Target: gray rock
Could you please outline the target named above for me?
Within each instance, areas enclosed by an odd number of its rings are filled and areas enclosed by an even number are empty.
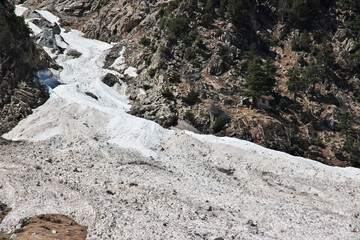
[[[119,83],[119,78],[113,74],[109,73],[108,73],[102,78],[102,82],[110,87],[114,86],[117,83]]]
[[[81,56],[82,54],[82,53],[74,49],[69,49],[66,54],[67,55],[71,56],[75,58],[77,58]]]
[[[207,68],[207,71],[209,74],[218,76],[222,74],[225,70],[225,64],[221,57],[216,55],[210,61]]]

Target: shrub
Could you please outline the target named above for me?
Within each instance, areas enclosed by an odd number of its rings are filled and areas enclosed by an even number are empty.
[[[170,75],[169,80],[170,82],[175,83],[180,82],[180,75],[176,72],[174,72]]]
[[[187,46],[191,46],[195,39],[197,38],[198,34],[195,30],[191,30],[188,34],[185,35],[183,39],[183,43]]]
[[[144,83],[143,88],[145,91],[150,89],[152,87],[149,85],[145,84]]]
[[[151,43],[150,49],[152,53],[155,53],[157,50],[157,48],[154,43]]]
[[[171,56],[171,50],[167,47],[160,47],[160,53],[164,56],[170,58]]]
[[[228,50],[225,46],[221,46],[219,49],[218,54],[222,59],[225,63],[229,63],[230,65],[231,61],[231,58],[229,54]]]
[[[148,70],[148,75],[149,73],[150,77],[154,77],[156,73],[156,69],[151,68]]]
[[[197,47],[201,48],[205,48],[205,46],[203,40],[199,34],[196,38],[195,43]]]
[[[211,13],[206,13],[201,16],[201,21],[200,19],[201,25],[203,25],[205,27],[206,27],[210,26],[213,21],[213,17]]]
[[[185,49],[184,58],[189,61],[195,58],[196,56],[196,54],[194,50],[192,49],[194,48],[189,47]]]
[[[167,32],[166,35],[169,41],[173,43],[175,43],[177,39],[176,34],[175,36],[174,32]]]
[[[220,37],[223,33],[224,32],[220,29],[217,29],[216,34],[215,32],[215,37]]]
[[[191,65],[195,68],[199,68],[200,67],[200,63],[197,59],[193,58],[195,59],[190,60]]]
[[[161,69],[166,70],[168,66],[167,65],[164,61],[160,60],[160,61],[158,65],[158,69]]]
[[[160,21],[159,28],[160,26],[160,30],[163,30],[165,28],[167,20],[166,22],[166,18],[162,18]]]
[[[308,65],[308,64],[302,56],[298,56],[297,61],[300,65],[302,67],[304,67]]]
[[[212,128],[213,128],[213,132],[216,133],[222,131],[224,127],[227,122],[227,120],[224,116],[220,116],[216,118]]]
[[[140,44],[145,46],[149,46],[151,42],[150,39],[145,36],[141,38],[139,42]]]
[[[187,32],[188,28],[189,20],[186,18],[172,18],[167,21],[167,24],[169,32],[175,34],[173,35],[179,36]]]
[[[195,104],[197,102],[199,95],[199,93],[194,91],[195,90],[191,90],[187,95],[182,98],[183,101],[188,104],[191,105]]]
[[[276,111],[280,112],[281,111],[286,111],[288,107],[288,102],[283,98],[282,97],[276,107]]]
[[[188,110],[185,112],[185,118],[191,122],[195,121],[194,120],[194,113],[192,111]]]
[[[159,10],[159,15],[163,16],[165,12],[165,10],[163,6],[161,6],[161,8]]]
[[[298,37],[294,37],[291,41],[291,49],[294,51],[301,51],[310,52],[310,47],[312,43],[309,33],[306,31],[305,31]]]
[[[168,12],[172,12],[177,9],[179,5],[179,1],[171,1],[173,2],[169,2],[167,9]]]
[[[144,60],[145,63],[148,67],[151,63],[151,59],[149,57],[145,57]]]
[[[190,5],[192,8],[196,8],[198,3],[198,1],[196,0],[190,0]]]
[[[292,103],[294,104],[290,104],[289,108],[294,111],[301,111],[302,109],[302,108],[301,104],[297,103]]]
[[[162,92],[162,96],[168,99],[173,99],[174,97],[174,96],[172,92],[169,88],[167,88],[163,91]]]

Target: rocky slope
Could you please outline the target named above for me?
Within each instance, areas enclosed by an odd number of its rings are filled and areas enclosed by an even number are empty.
[[[212,133],[246,139],[268,147],[315,159],[329,164],[358,166],[360,153],[358,133],[359,125],[359,97],[358,76],[349,60],[358,51],[357,36],[349,33],[346,22],[356,12],[342,9],[338,0],[329,4],[322,1],[313,1],[313,23],[309,19],[306,27],[302,26],[305,17],[293,20],[290,25],[281,14],[282,9],[275,3],[268,1],[251,2],[247,7],[246,19],[234,19],[237,14],[232,14],[230,6],[222,5],[222,1],[138,1],[38,1],[26,1],[29,6],[43,7],[61,15],[63,19],[63,26],[74,26],[84,31],[86,36],[109,42],[119,42],[108,56],[106,66],[124,74],[122,66],[117,66],[113,62],[123,54],[127,64],[136,68],[138,75],[124,77],[131,98],[134,102],[131,113],[155,121],[166,127],[175,126],[205,133]],[[275,75],[276,83],[272,90],[270,108],[248,107],[240,104],[249,87],[248,79],[251,60],[256,55],[264,64],[266,59],[272,59],[277,70]],[[287,72],[294,67],[300,70],[302,78],[311,70],[312,62],[321,66],[313,76],[320,75],[307,81],[312,83],[298,93],[301,97],[295,98],[288,86],[289,78]],[[322,50],[333,59],[327,65],[321,64]],[[300,39],[308,33],[310,38],[301,46]],[[348,112],[352,113],[349,121],[344,118]],[[301,6],[304,16],[308,6]],[[353,137],[343,132],[353,132]],[[348,146],[353,141],[355,146]],[[326,40],[328,45],[321,44]]]
[[[33,109],[44,103],[48,96],[46,92],[39,82],[34,81],[34,74],[36,70],[48,67],[52,61],[42,49],[33,43],[29,36],[29,30],[26,26],[23,19],[15,16],[13,5],[3,0],[0,4],[0,23],[1,27],[0,32],[0,118],[0,134],[7,132],[12,128],[22,119],[32,112]]]

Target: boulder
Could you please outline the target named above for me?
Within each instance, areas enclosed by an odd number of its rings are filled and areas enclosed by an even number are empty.
[[[215,55],[210,61],[207,68],[207,72],[212,75],[218,76],[222,74],[225,70],[226,67],[224,61],[220,58],[222,57]]]
[[[113,74],[109,73],[108,73],[102,78],[102,82],[110,87],[114,86],[117,83],[119,83],[119,78]]]

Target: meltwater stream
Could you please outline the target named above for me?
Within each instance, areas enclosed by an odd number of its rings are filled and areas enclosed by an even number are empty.
[[[53,89],[61,84],[58,79],[54,76],[50,69],[46,68],[41,70],[36,73],[37,78],[34,79],[39,79],[41,84],[44,85],[49,88]]]

